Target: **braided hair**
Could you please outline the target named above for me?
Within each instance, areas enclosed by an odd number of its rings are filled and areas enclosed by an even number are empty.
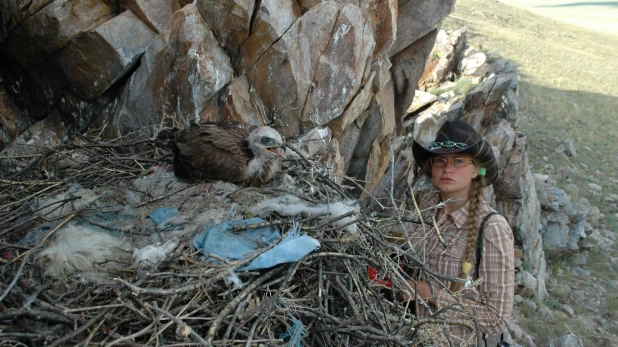
[[[459,276],[462,279],[466,279],[470,270],[473,259],[475,255],[476,245],[478,234],[477,226],[480,218],[479,214],[481,206],[483,202],[483,189],[485,185],[485,176],[478,175],[477,178],[472,181],[469,204],[469,211],[467,223],[467,242],[465,252],[465,256],[462,265],[462,270]],[[463,287],[463,283],[455,282],[451,286],[451,291],[458,291]]]

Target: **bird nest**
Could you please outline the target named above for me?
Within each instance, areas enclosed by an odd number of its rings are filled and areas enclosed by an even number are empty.
[[[311,160],[302,156],[286,162],[284,173],[293,184],[278,181],[261,188],[244,188],[222,183],[196,183],[177,180],[168,167],[171,157],[147,141],[132,142],[122,139],[104,142],[85,138],[51,148],[37,148],[23,155],[3,158],[3,176],[0,180],[0,236],[1,240],[0,339],[3,345],[92,346],[96,345],[163,346],[219,345],[270,346],[402,346],[447,341],[445,325],[458,324],[474,329],[473,325],[443,317],[440,310],[430,318],[417,319],[413,313],[418,302],[405,299],[411,290],[404,277],[410,270],[427,271],[419,260],[417,250],[401,248],[388,234],[390,230],[405,228],[411,220],[398,210],[382,215],[355,209],[339,215],[302,213],[285,217],[275,211],[266,215],[264,225],[278,227],[284,232],[294,225],[320,242],[320,248],[296,261],[260,270],[234,271],[257,257],[261,251],[239,260],[214,259],[194,249],[191,239],[203,224],[247,217],[252,206],[269,197],[293,196],[309,205],[350,200],[352,196]],[[97,265],[100,270],[89,274],[74,273],[59,277],[49,277],[36,259],[62,228],[73,223],[95,226],[137,247],[177,237],[177,247],[162,261],[146,269],[130,263],[123,267],[106,268],[104,263]],[[146,215],[161,206],[178,208],[177,230],[159,230]],[[392,282],[391,289],[368,277],[368,268],[375,268]],[[439,284],[446,280],[426,271],[426,277]],[[407,256],[406,270],[402,271],[399,260]]]

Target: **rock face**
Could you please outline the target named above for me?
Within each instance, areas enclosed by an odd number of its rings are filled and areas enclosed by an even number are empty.
[[[30,69],[40,64],[51,57],[72,40],[93,29],[113,18],[114,14],[112,6],[108,2],[93,0],[78,0],[74,1],[64,0],[57,0],[50,3],[26,19],[11,32],[7,40],[8,49],[24,68]]]
[[[2,93],[2,148],[29,141],[45,128],[44,124],[62,124],[54,129],[60,142],[75,132],[82,132],[92,127],[103,128],[104,136],[113,137],[129,134],[148,138],[161,126],[186,126],[192,121],[239,121],[256,124],[271,123],[292,142],[316,128],[328,128],[332,136],[331,143],[315,155],[337,167],[331,174],[339,180],[346,174],[365,182],[368,188],[376,187],[390,161],[390,135],[401,131],[400,118],[413,98],[414,87],[422,73],[440,21],[451,11],[454,1],[433,2],[381,0],[345,1],[246,0],[150,1],[35,0],[27,2],[3,2],[0,6],[0,61],[6,62],[0,70]],[[392,56],[398,56],[396,84],[391,79]],[[33,126],[50,116],[55,120]]]
[[[154,32],[131,11],[126,11],[72,41],[54,57],[54,61],[60,66],[60,70],[64,72],[67,87],[76,95],[85,100],[92,100],[102,95],[107,89],[121,78],[138,63],[142,55],[154,38]],[[93,56],[98,58],[93,60]]]
[[[169,25],[147,49],[139,67],[123,87],[114,116],[109,123],[108,136],[115,136],[141,130],[166,121],[170,124],[174,122],[188,125],[190,121],[215,120],[206,113],[211,103],[216,102],[217,93],[232,80],[233,70],[229,59],[195,6],[189,4],[175,13]]]

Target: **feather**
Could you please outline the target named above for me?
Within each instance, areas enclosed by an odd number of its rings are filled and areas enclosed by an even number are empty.
[[[249,212],[255,215],[263,216],[272,212],[276,212],[283,216],[295,216],[302,213],[311,214],[326,214],[329,220],[335,219],[349,212],[361,210],[358,203],[351,200],[339,202],[335,202],[322,204],[310,205],[291,195],[285,195],[285,196],[264,200],[249,209]],[[340,227],[352,222],[356,216],[349,216],[332,222],[334,225]],[[357,234],[357,228],[356,223],[345,226],[345,229],[351,234]]]

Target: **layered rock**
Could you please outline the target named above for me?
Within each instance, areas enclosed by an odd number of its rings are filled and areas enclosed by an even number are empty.
[[[138,63],[142,55],[154,38],[155,33],[131,11],[126,11],[72,41],[57,54],[53,60],[64,73],[67,89],[84,100],[91,100],[100,96]],[[97,57],[94,61],[91,57]]]
[[[3,59],[12,67],[1,85],[8,90],[17,111],[4,116],[2,142],[5,147],[22,134],[21,144],[27,142],[41,126],[26,131],[29,125],[55,114],[63,121],[57,141],[62,141],[74,131],[84,131],[91,127],[103,127],[107,137],[131,134],[150,136],[159,126],[186,125],[192,121],[230,120],[256,124],[270,123],[291,140],[317,128],[331,128],[332,144],[315,155],[331,165],[333,176],[340,180],[346,173],[370,188],[376,187],[390,160],[390,135],[397,129],[401,130],[401,117],[413,96],[414,88],[422,71],[440,22],[452,8],[452,1],[424,4],[413,1],[376,0],[350,1],[239,0],[235,1],[203,0],[194,1],[128,0],[113,2],[82,0],[39,0],[20,4],[9,2],[1,4],[0,33]],[[397,79],[391,81],[391,56],[397,56]]]
[[[216,120],[208,116],[207,111],[221,89],[232,80],[233,70],[229,58],[194,5],[188,5],[175,13],[170,24],[147,49],[139,67],[124,86],[114,116],[109,122],[108,135],[115,136],[145,129],[144,134],[152,134],[152,126],[165,122],[170,125],[174,123],[188,125],[191,121]]]
[[[57,0],[51,2],[26,19],[13,30],[8,37],[7,42],[8,49],[25,69],[33,68],[50,58],[72,40],[93,29],[114,17],[114,8],[104,1],[92,0]],[[15,18],[20,16],[14,13]]]

